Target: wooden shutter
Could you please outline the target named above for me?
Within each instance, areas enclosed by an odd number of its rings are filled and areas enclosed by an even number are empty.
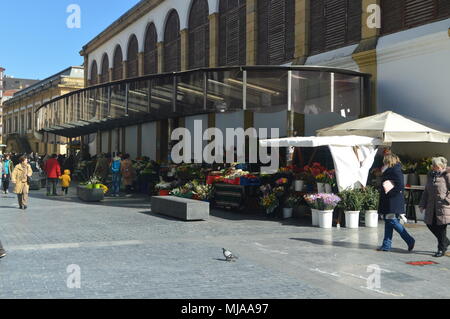
[[[435,15],[434,6],[435,8],[435,0],[405,0],[405,27],[407,28],[423,24],[434,19]]]
[[[181,56],[180,47],[181,49],[180,27],[179,18],[177,13],[174,9],[170,14],[170,15],[167,21],[165,32],[164,43],[164,72],[173,72],[180,71],[181,67]]]
[[[324,32],[325,28],[324,23],[324,2],[321,0],[311,1],[310,14],[310,22],[311,20],[310,29],[310,49],[311,53],[316,53],[322,51],[324,47],[325,41]]]
[[[157,67],[158,60],[157,45],[157,33],[155,25],[151,23],[147,30],[144,47],[144,74],[154,74],[158,72]]]
[[[129,78],[138,76],[138,43],[137,39],[133,34],[133,36],[130,40],[127,56],[127,77]]]
[[[437,0],[437,14],[439,18],[446,18],[450,17],[450,0]]]
[[[362,36],[361,31],[362,27],[361,22],[362,24],[362,14],[363,10],[362,5],[362,1],[358,0],[357,1],[353,0],[348,0],[347,23],[347,36],[346,43],[355,43],[360,41]]]
[[[192,6],[189,19],[189,69],[204,67],[209,67],[209,22],[208,18],[209,10],[207,0],[195,0]]]
[[[295,50],[295,14],[296,10],[295,1],[285,0],[286,14],[286,22],[285,26],[286,30],[285,29],[286,35],[286,43],[285,62],[294,58]]]
[[[346,40],[346,7],[342,0],[327,0],[325,3],[325,49],[329,49],[345,44]]]
[[[91,67],[90,81],[90,86],[95,86],[97,84],[98,72],[97,62],[95,61],[94,61]]]
[[[240,65],[246,65],[246,10],[245,1],[241,0],[221,0],[220,5],[219,22],[220,26],[219,33],[219,52],[220,50],[219,62],[221,66]]]
[[[113,81],[120,80],[123,78],[123,58],[122,51],[120,46],[117,46],[117,47],[114,54],[113,63]]]
[[[269,35],[268,39],[269,55],[269,64],[283,63],[285,56],[286,33],[285,31],[286,17],[284,1],[278,1],[270,1],[269,10],[270,11],[268,23],[269,23]]]
[[[109,59],[107,54],[106,53],[103,57],[102,61],[101,72],[100,81],[101,83],[105,83],[109,82]]]

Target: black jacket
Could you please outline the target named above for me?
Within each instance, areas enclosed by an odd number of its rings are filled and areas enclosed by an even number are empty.
[[[393,167],[388,169],[383,173],[382,178],[382,183],[389,180],[394,184],[394,188],[386,194],[384,190],[383,186],[381,186],[380,193],[380,197],[379,214],[394,214],[399,215],[405,213],[404,182],[403,174],[401,168],[401,164],[398,164]]]

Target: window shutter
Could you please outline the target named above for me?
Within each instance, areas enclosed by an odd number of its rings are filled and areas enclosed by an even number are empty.
[[[346,40],[346,6],[344,5],[342,0],[327,0],[325,7],[325,49],[329,49],[345,44]]]
[[[91,77],[89,83],[90,81],[90,86],[95,86],[97,83],[97,76],[98,72],[97,63],[95,60],[91,67]]]
[[[285,26],[286,22],[285,20],[286,16],[285,11],[284,1],[270,1],[269,13],[269,35],[268,39],[269,53],[269,64],[274,65],[272,64],[282,63],[285,58],[285,49],[286,39]]]
[[[450,17],[450,0],[437,0],[438,4],[437,3],[438,8],[437,9],[437,13],[439,18],[445,18]]]
[[[220,10],[219,47],[220,54],[219,59],[220,66],[228,66],[233,65],[246,64],[246,10],[245,1],[241,0],[221,0],[219,6]]]
[[[394,32],[403,28],[403,24],[404,0],[398,0],[394,1],[390,0],[382,0],[381,4],[382,8],[382,33],[385,34]]]
[[[313,53],[319,52],[323,49],[324,45],[324,16],[323,18],[324,8],[323,1],[321,0],[311,1],[310,14],[311,25],[310,28],[310,51]]]
[[[189,19],[189,69],[197,68],[209,66],[209,23],[208,16],[209,12],[207,0],[196,0],[192,6]]]
[[[362,34],[361,35],[362,12],[363,10],[362,5],[362,1],[348,0],[348,12],[347,35],[347,43],[354,43],[360,41]]]
[[[286,22],[286,50],[285,61],[289,61],[289,60],[293,59],[295,52],[295,11],[296,13],[295,1],[287,0],[285,0]]]
[[[104,57],[102,61],[101,74],[100,79],[101,83],[104,83],[109,82],[109,60],[107,55],[104,55]]]
[[[129,78],[138,76],[138,44],[137,39],[134,35],[133,37],[130,41],[128,50],[127,65],[127,77]]]
[[[113,81],[120,80],[123,78],[123,66],[122,61],[123,63],[123,57],[122,53],[121,48],[119,45],[116,49],[114,56],[113,63]]]
[[[144,50],[144,74],[153,74],[157,73],[158,54],[157,53],[157,36],[155,24],[151,24],[147,31]]]
[[[268,25],[268,21],[269,17],[268,8],[269,1],[260,1],[257,6],[258,18],[258,39],[257,64],[262,65],[268,65],[269,63],[268,54],[269,50],[268,43],[268,36],[269,32]]]
[[[423,24],[434,19],[435,14],[434,10],[435,0],[405,0],[405,26],[407,28]]]
[[[177,13],[174,9],[170,14],[166,27],[164,40],[164,72],[175,72],[180,70],[181,68],[180,46],[181,42],[180,33],[180,27],[179,18]]]

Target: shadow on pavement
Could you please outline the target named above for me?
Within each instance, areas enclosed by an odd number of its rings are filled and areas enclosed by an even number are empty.
[[[375,251],[380,247],[378,246],[365,244],[361,243],[345,242],[337,242],[325,240],[318,239],[304,238],[290,238],[291,240],[295,240],[314,244],[324,246],[330,246],[347,248],[358,249],[363,249]],[[390,252],[394,253],[407,254],[414,254],[418,252],[408,252],[407,249],[403,249],[393,248]],[[387,252],[379,252],[382,253],[389,253]]]

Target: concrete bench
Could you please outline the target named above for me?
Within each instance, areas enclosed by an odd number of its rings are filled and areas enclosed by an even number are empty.
[[[154,196],[151,200],[151,206],[152,212],[176,218],[187,221],[203,220],[207,220],[209,217],[209,210],[210,206],[208,202],[201,201],[182,198],[171,196]]]

